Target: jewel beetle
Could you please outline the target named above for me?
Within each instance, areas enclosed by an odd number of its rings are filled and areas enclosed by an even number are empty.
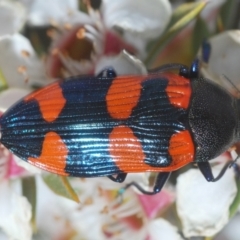
[[[223,168],[218,177],[214,178],[209,161],[225,151],[240,139],[239,122],[240,102],[219,86],[205,78],[198,76],[198,61],[194,61],[190,68],[179,64],[167,64],[145,75],[117,76],[113,68],[104,69],[98,76],[78,76],[59,81],[34,92],[22,99],[4,113],[0,119],[1,138],[0,142],[15,155],[28,162],[42,169],[56,174],[79,177],[95,177],[106,176],[117,182],[123,182],[128,173],[145,172],[158,172],[153,191],[146,191],[134,181],[125,187],[135,186],[142,192],[146,194],[154,194],[160,191],[172,172],[190,163],[196,163],[207,181],[216,181],[223,175],[227,167]],[[172,70],[178,70],[177,74]]]

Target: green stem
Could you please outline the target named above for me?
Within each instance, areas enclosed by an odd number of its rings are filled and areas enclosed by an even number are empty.
[[[34,231],[36,231],[36,182],[35,177],[27,177],[22,179],[22,191],[23,195],[27,198],[32,207],[32,216],[31,223]]]

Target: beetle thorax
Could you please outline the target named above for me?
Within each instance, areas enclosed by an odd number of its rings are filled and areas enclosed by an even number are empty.
[[[196,146],[196,161],[208,161],[218,156],[234,144],[237,140],[237,135],[236,135],[238,123],[238,115],[236,111],[236,100],[223,89],[222,88],[206,79],[203,78],[199,79],[193,80],[192,85],[193,90],[191,103],[189,111],[189,123]]]

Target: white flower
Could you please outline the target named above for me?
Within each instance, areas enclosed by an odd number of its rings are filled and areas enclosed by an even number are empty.
[[[51,53],[48,57],[47,66],[47,72],[52,77],[57,77],[62,76],[66,77],[81,74],[91,74],[93,73],[97,63],[103,57],[112,57],[120,53],[124,49],[135,51],[134,48],[125,43],[117,34],[106,29],[99,13],[100,12],[95,12],[90,9],[89,16],[79,12],[79,16],[73,20],[72,16],[69,20],[67,30],[65,25],[58,27],[58,31],[55,31],[52,38],[53,40],[51,49]]]
[[[167,221],[161,218],[159,218],[150,222],[148,226],[149,238],[149,240],[157,240],[161,239],[172,240],[183,240],[183,239],[178,232],[178,229]]]
[[[11,153],[2,145],[0,147],[0,181],[3,177],[8,178],[15,178],[24,175],[32,174],[36,174],[41,172],[41,170],[20,159],[16,156]],[[1,115],[3,113],[14,104],[19,100],[31,92],[31,90],[30,89],[18,88],[9,88],[4,91],[0,92],[0,111]]]
[[[112,28],[116,27],[136,34],[140,37],[146,38],[147,39],[156,37],[160,35],[164,30],[170,19],[171,15],[171,6],[168,0],[152,0],[148,1],[142,0],[137,1],[133,0],[123,0],[119,1],[103,0],[103,16],[107,27]]]
[[[226,239],[229,240],[239,240],[240,232],[239,224],[240,220],[240,215],[239,213],[231,219],[226,227],[217,235],[216,240]]]
[[[49,189],[43,181],[41,176],[36,176],[36,184],[38,192],[37,199],[36,222],[38,232],[40,236],[46,236],[45,239],[59,239],[64,236],[68,234],[72,229],[70,220],[72,215],[76,212],[76,210],[80,205],[75,202],[70,200],[59,196]]]
[[[15,193],[11,188],[7,180],[3,180],[0,185],[0,226],[10,239],[19,240],[31,240],[32,230],[30,221],[31,219],[31,207],[26,198]]]
[[[99,60],[101,63],[105,61],[110,62],[114,56],[118,54],[124,49],[138,56],[144,56],[146,44],[149,39],[155,38],[163,32],[169,21],[171,16],[171,4],[166,0],[151,0],[147,2],[143,0],[136,2],[133,0],[129,1],[103,1],[100,12],[89,9],[89,15],[75,11],[70,14],[63,25],[63,21],[56,21],[58,32],[54,34],[51,55],[48,59],[48,71],[51,76],[63,76],[65,77],[70,75],[85,74],[96,72],[95,68]],[[115,28],[120,28],[123,33],[121,36]],[[103,56],[104,60],[101,59]]]
[[[171,6],[168,0],[148,0],[150,1],[140,0],[137,1],[133,0],[120,0],[115,1],[109,0],[103,0],[102,8],[103,18],[106,25],[110,29],[114,28],[122,30],[124,34],[124,38],[130,43],[135,45],[140,52],[143,52],[146,42],[146,40],[152,39],[161,35],[165,29],[170,19],[172,11]]]
[[[16,33],[12,35],[5,35],[0,38],[0,74],[1,72],[0,78],[1,82],[6,82],[9,87],[13,87],[28,88],[32,85],[43,85],[46,80],[45,72],[43,63],[38,59],[28,39],[21,35]]]
[[[208,41],[210,44],[210,57],[208,62],[203,64],[201,71],[204,76],[212,80],[226,88],[234,94],[239,96],[239,90],[238,91],[233,87],[231,83],[232,83],[239,89],[240,89],[239,77],[240,73],[239,63],[240,59],[240,30],[230,30],[232,31],[227,31],[217,35],[209,39]],[[229,80],[225,79],[228,78]],[[230,84],[229,79],[231,82]]]
[[[131,74],[142,75],[147,74],[147,70],[143,63],[138,59],[131,55],[125,51],[124,51],[118,55],[110,57],[104,57],[106,56],[101,57],[99,61],[97,63],[95,69],[95,74],[97,74],[107,67],[113,67],[117,74],[120,75],[126,75]]]
[[[70,16],[78,11],[78,1],[76,0],[67,0],[69,1],[61,0],[52,0],[47,2],[39,0],[25,1],[27,0],[20,0],[23,1],[28,9],[29,13],[27,17],[28,23],[31,25],[38,26],[49,25],[50,22],[54,22],[56,23],[60,22],[65,23],[63,22],[67,21]]]
[[[229,217],[229,208],[236,194],[237,190],[233,170],[229,169],[219,181],[215,182],[207,182],[201,173],[198,169],[192,169],[180,175],[177,180],[176,190],[177,198],[177,210],[183,226],[183,232],[186,237],[197,236],[213,236],[218,232],[228,223]],[[213,167],[213,173],[216,177],[222,166]]]
[[[26,18],[26,10],[22,4],[18,2],[14,1],[1,0],[0,3],[0,36],[2,36],[8,34],[12,34],[19,31],[22,27],[25,22]]]
[[[10,107],[17,102],[17,101],[25,96],[30,93],[31,90],[27,89],[14,88],[10,88],[0,93],[0,112],[4,112]]]

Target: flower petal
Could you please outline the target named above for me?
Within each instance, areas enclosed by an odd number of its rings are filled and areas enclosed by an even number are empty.
[[[31,239],[32,231],[30,222],[31,216],[31,207],[26,198],[18,195],[10,189],[8,181],[2,181],[0,185],[0,226],[9,237],[11,239],[22,240],[26,240]]]
[[[36,216],[38,229],[41,234],[47,235],[46,239],[59,239],[67,233],[71,228],[70,224],[67,224],[69,218],[75,211],[78,205],[76,203],[65,198],[62,198],[57,195],[51,190],[47,186],[44,182],[40,175],[36,177],[37,188],[39,193],[37,196],[37,212]],[[46,214],[48,216],[46,219]]]
[[[11,178],[18,177],[24,174],[25,173],[25,169],[17,164],[15,160],[16,157],[11,153],[9,151],[9,163],[8,161],[9,166],[8,175],[7,177]]]
[[[130,32],[139,34],[146,39],[150,39],[156,37],[162,33],[169,21],[171,16],[171,6],[168,0],[148,0],[150,1],[140,0],[137,1],[133,0],[127,0],[117,1],[107,0],[103,0],[103,17],[108,28],[116,27]]]
[[[29,89],[28,89],[10,88],[0,93],[0,111],[3,112],[4,112],[10,107],[14,104],[20,99],[27,95],[27,94],[31,92]]]
[[[88,25],[83,21],[76,26],[72,26],[69,30],[64,29],[60,30],[53,35],[53,41],[51,49],[51,53],[48,57],[47,62],[47,73],[52,77],[66,77],[75,75],[91,73],[96,59],[101,54],[103,54],[104,48],[105,35],[105,31],[102,31],[96,28],[92,25]]]
[[[18,2],[3,0],[0,3],[0,36],[2,36],[6,34],[12,34],[19,31],[22,27],[26,19],[26,11],[22,4]]]
[[[0,147],[0,181],[1,183],[2,179],[6,178],[8,174],[9,168],[8,164],[10,159],[10,153],[5,147],[1,146]]]
[[[134,41],[134,46],[126,43],[120,36],[112,31],[106,31],[105,35],[104,52],[105,55],[112,55],[119,54],[121,51],[126,50],[127,52],[131,52],[133,54],[137,53],[136,52],[135,45],[136,47],[136,41]]]
[[[233,217],[226,227],[216,236],[215,240],[221,240],[225,239],[234,240],[239,240],[240,232],[239,224],[240,220],[240,214],[238,213],[237,215]]]
[[[42,170],[32,165],[25,161],[24,161],[16,156],[14,154],[13,156],[14,160],[17,165],[21,168],[25,169],[30,175],[33,174],[38,175],[36,174],[41,174],[42,172]],[[26,176],[26,171],[25,174]]]
[[[221,9],[222,5],[227,1],[225,0],[212,0],[208,2],[208,3],[201,13],[201,16],[207,23],[208,28],[213,32],[216,28],[216,20],[219,15],[220,7]],[[199,3],[199,0],[198,1]]]
[[[26,88],[32,85],[43,85],[46,79],[45,74],[43,63],[39,61],[30,43],[26,38],[19,34],[15,34],[11,36],[6,35],[0,38],[0,72],[2,73],[2,77],[7,83],[9,87],[19,87]]]
[[[17,165],[14,159],[15,159],[15,156],[11,153],[2,145],[1,147],[0,145],[0,183],[2,179],[6,179],[18,177],[21,175],[22,175],[25,173],[25,169]]]
[[[231,31],[224,32],[209,39],[210,47],[211,45],[211,50],[210,57],[208,63],[203,64],[203,66],[201,70],[204,76],[227,88],[234,94],[236,94],[236,89],[232,87],[232,84],[223,76],[226,76],[239,90],[240,88],[239,78],[240,72],[239,64],[240,58],[240,30],[233,30]]]
[[[166,239],[169,240],[183,240],[183,238],[179,235],[178,230],[175,226],[172,225],[167,221],[163,219],[159,218],[150,222],[149,227],[148,225],[149,238],[147,239],[152,240]]]
[[[37,25],[39,26],[44,25],[48,25],[52,22],[56,23],[61,22],[67,19],[72,14],[77,11],[78,7],[78,1],[76,0],[67,0],[69,1],[61,0],[52,0],[47,2],[39,0],[34,0],[29,10],[28,20],[31,25]]]
[[[97,74],[103,70],[103,69],[108,67],[112,67],[115,69],[117,74],[122,75],[133,74],[137,74],[141,75],[143,74],[147,74],[147,70],[144,65],[140,60],[129,54],[125,51],[123,51],[123,52],[116,56],[108,57],[105,56],[101,57],[96,66],[95,70],[95,74]]]
[[[237,190],[234,176],[234,172],[232,169],[227,171],[223,177],[218,181],[213,183],[206,181],[198,169],[192,169],[178,177],[176,189],[177,193],[177,211],[183,226],[183,232],[186,237],[197,236],[212,236],[218,232],[227,224],[229,216],[229,208],[236,194]],[[222,166],[213,167],[213,172],[215,176],[218,174]]]
[[[146,215],[149,219],[152,219],[157,216],[158,213],[163,211],[164,210],[171,204],[172,204],[174,198],[172,194],[169,192],[163,189],[160,193],[153,195],[149,196],[149,195],[142,194],[138,195],[138,198],[144,211]]]

